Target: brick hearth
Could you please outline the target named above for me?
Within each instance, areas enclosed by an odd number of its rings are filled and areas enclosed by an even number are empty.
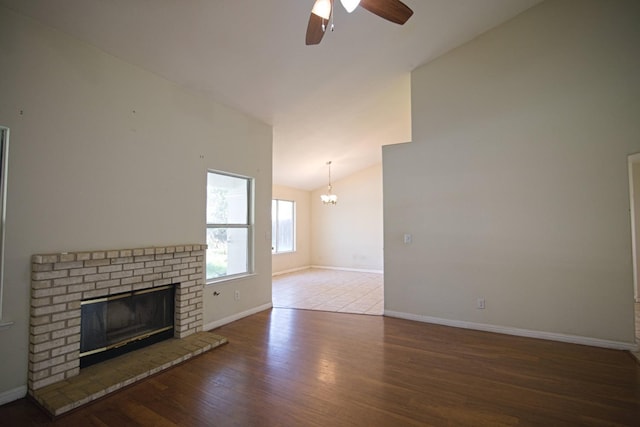
[[[30,396],[36,390],[70,378],[79,374],[80,326],[80,302],[85,299],[172,284],[176,284],[174,334],[175,338],[183,338],[202,330],[202,295],[204,283],[203,269],[205,245],[191,245],[47,254],[33,255],[32,263],[30,338],[28,385]]]
[[[54,418],[109,394],[185,361],[227,343],[227,338],[210,332],[200,332],[181,339],[172,339],[163,341],[142,349],[82,369],[78,375],[71,378],[39,389],[33,392],[32,398]]]

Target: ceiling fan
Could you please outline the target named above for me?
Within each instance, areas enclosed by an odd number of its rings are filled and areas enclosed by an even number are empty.
[[[411,9],[399,0],[340,0],[344,8],[350,13],[359,6],[389,21],[402,25],[412,16],[413,12]],[[309,20],[306,35],[306,45],[316,45],[320,43],[327,28],[327,24],[332,16],[334,0],[316,0],[313,6]]]

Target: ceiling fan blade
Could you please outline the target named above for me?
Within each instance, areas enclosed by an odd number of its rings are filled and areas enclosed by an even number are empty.
[[[373,13],[389,21],[402,25],[412,16],[413,12],[409,7],[399,0],[361,0],[360,6],[372,13]]]
[[[306,45],[316,45],[320,43],[323,37],[325,32],[323,29],[323,18],[313,13],[311,13],[308,24],[306,35]]]

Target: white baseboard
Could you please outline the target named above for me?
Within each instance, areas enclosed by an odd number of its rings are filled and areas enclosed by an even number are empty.
[[[249,316],[262,311],[270,309],[273,307],[272,303],[267,303],[249,310],[241,312],[213,322],[204,325],[203,330],[208,331],[222,326],[245,317]]]
[[[422,322],[467,329],[471,329],[490,332],[555,341],[621,350],[638,351],[639,347],[637,343],[615,341],[579,336],[548,332],[538,331],[516,328],[487,324],[447,319],[394,311],[390,310],[384,310],[384,316],[393,317]]]
[[[355,272],[372,273],[383,274],[383,270],[363,269],[352,268],[340,267],[324,266],[312,265],[311,268],[320,269],[336,270],[341,271],[351,271]]]
[[[26,396],[27,392],[27,386],[25,385],[0,393],[0,406],[5,404],[22,398]]]
[[[309,269],[312,267],[310,266],[303,266],[305,267],[300,267],[272,273],[272,276],[276,276],[286,274],[304,270]]]
[[[10,321],[0,321],[0,330],[3,330],[8,329],[14,325],[14,322]]]

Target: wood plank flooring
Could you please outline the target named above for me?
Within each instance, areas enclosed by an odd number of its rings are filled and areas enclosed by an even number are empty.
[[[229,339],[228,344],[60,418],[52,425],[71,426],[315,426],[533,425],[537,426],[602,425],[638,426],[640,421],[640,365],[626,352],[452,328],[384,317],[276,308],[246,318],[215,330]],[[29,402],[23,400],[0,407],[0,425],[48,425],[46,416]]]

